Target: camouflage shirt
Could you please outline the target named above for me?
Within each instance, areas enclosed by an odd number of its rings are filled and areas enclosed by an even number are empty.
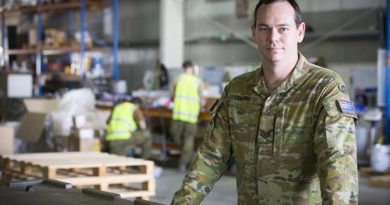
[[[342,80],[336,73],[309,63],[300,53],[299,59],[289,78],[284,81],[281,85],[271,92],[266,88],[262,73],[262,68],[239,76],[231,81],[225,89],[223,95],[212,109],[213,119],[207,135],[202,145],[198,150],[190,168],[184,179],[182,188],[175,193],[172,204],[199,204],[202,200],[211,190],[215,182],[222,176],[231,157],[235,159],[237,174],[238,204],[262,204],[266,205],[281,204],[357,204],[358,196],[358,177],[356,159],[355,130],[355,122],[356,116],[346,88]]]

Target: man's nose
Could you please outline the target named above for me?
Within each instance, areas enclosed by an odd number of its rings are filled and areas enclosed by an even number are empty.
[[[280,33],[276,30],[278,29],[271,29],[269,33],[269,40],[272,42],[278,42],[280,39]]]

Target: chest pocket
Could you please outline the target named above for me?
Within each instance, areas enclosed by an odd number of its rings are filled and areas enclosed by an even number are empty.
[[[229,123],[231,127],[232,140],[238,142],[249,142],[254,143],[255,137],[256,137],[259,118],[259,116],[261,109],[261,105],[258,103],[247,101],[230,100],[229,105]]]
[[[312,137],[307,137],[313,135],[313,128],[314,118],[309,114],[303,114],[300,110],[295,111],[284,106],[277,114],[275,119],[274,140],[273,153],[279,155],[290,155],[294,153],[302,157],[307,150],[309,145],[310,147],[313,144]]]

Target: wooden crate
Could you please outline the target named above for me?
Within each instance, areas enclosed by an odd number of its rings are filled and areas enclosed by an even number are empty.
[[[142,197],[143,199],[147,199],[155,194],[155,181],[153,175],[154,163],[151,161],[140,159],[124,157],[105,153],[93,152],[66,152],[64,153],[44,153],[22,154],[6,155],[0,156],[1,164],[3,171],[3,182],[15,179],[35,179],[40,178],[55,179],[61,181],[70,183],[79,188],[94,187],[101,190],[120,194],[122,198]]]

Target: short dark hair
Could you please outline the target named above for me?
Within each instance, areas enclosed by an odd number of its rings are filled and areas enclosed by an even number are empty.
[[[142,105],[142,99],[138,97],[132,97],[130,100],[130,102],[138,105]]]
[[[255,8],[254,15],[254,22],[253,26],[256,27],[257,19],[257,12],[262,5],[266,4],[270,4],[278,2],[282,2],[287,1],[293,8],[295,12],[295,21],[297,28],[302,22],[301,12],[299,6],[295,0],[260,0],[257,4]]]
[[[193,65],[192,61],[187,60],[183,62],[182,67],[184,69],[189,68],[187,67],[191,67],[195,66]]]

